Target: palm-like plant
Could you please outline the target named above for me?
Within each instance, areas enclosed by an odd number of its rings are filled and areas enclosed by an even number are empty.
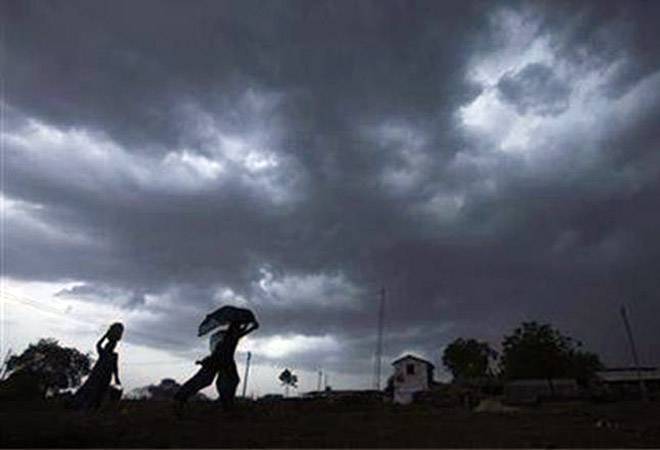
[[[298,377],[294,374],[288,369],[284,369],[278,377],[281,383],[284,387],[285,392],[285,396],[288,397],[290,387],[297,388]]]

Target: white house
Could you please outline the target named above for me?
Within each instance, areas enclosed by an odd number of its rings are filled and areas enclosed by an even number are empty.
[[[392,363],[394,367],[393,382],[393,400],[395,403],[406,404],[412,402],[414,392],[429,390],[433,382],[433,373],[434,367],[432,363],[422,358],[409,354],[399,358]]]

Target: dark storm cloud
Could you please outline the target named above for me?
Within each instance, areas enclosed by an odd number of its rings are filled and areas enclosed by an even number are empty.
[[[513,103],[521,114],[531,113],[542,115],[555,115],[564,112],[568,107],[570,95],[570,88],[555,75],[550,67],[538,63],[534,63],[526,66],[516,73],[507,72],[499,81],[497,85],[499,93],[505,101]]]
[[[181,131],[173,106],[188,99],[212,109],[232,106],[239,93],[248,86],[296,92],[301,102],[293,105],[295,116],[308,105],[318,114],[310,118],[325,123],[324,129],[342,123],[340,109],[359,108],[380,114],[419,114],[437,109],[437,97],[462,96],[448,81],[460,75],[460,71],[447,71],[447,63],[464,57],[461,51],[475,41],[454,18],[463,15],[478,17],[482,9],[472,5],[441,8],[428,4],[355,2],[342,4],[326,3],[313,5],[302,2],[199,2],[197,9],[175,2],[119,2],[112,5],[78,2],[64,5],[16,2],[8,4],[7,63],[14,68],[11,87],[7,93],[9,102],[56,123],[97,127],[123,141],[139,143],[146,147],[178,140]],[[383,95],[383,88],[396,89],[402,96]],[[35,33],[57,39],[34,39]],[[316,136],[319,132],[315,127],[307,131]]]
[[[604,0],[596,2],[583,2],[578,5],[573,2],[557,2],[551,5],[534,5],[543,21],[545,31],[558,31],[554,43],[561,54],[575,62],[600,67],[606,66],[610,61],[619,58],[625,60],[617,68],[615,73],[603,92],[603,95],[619,96],[626,92],[643,78],[657,71],[660,66],[656,42],[660,37],[660,29],[657,24],[660,13],[660,6],[657,2]],[[579,17],[577,21],[566,20],[570,16]]]
[[[608,329],[621,300],[633,300],[642,342],[658,339],[651,320],[657,313],[658,212],[657,106],[651,93],[659,55],[645,41],[656,32],[641,3],[626,11],[618,4],[566,5],[550,10],[534,3],[358,2],[196,2],[194,7],[178,2],[12,2],[4,4],[6,85],[5,195],[14,202],[7,218],[4,274],[17,278],[82,282],[59,295],[154,312],[134,326],[153,331],[130,339],[185,352],[198,318],[219,303],[232,302],[254,306],[262,323],[260,336],[329,336],[334,344],[292,355],[300,365],[315,368],[319,364],[347,372],[368,373],[374,338],[379,287],[388,285],[386,354],[415,350],[437,359],[443,345],[456,336],[474,336],[495,342],[522,319],[554,321],[615,363],[625,363],[623,346]],[[557,66],[531,60],[496,75],[497,97],[522,115],[569,122],[529,152],[532,163],[495,149],[497,131],[481,137],[466,130],[456,112],[489,94],[489,87],[469,78],[471,67],[504,45],[497,28],[501,11],[530,14],[540,24],[532,39],[548,38]],[[581,74],[610,67],[615,72],[597,85],[613,110],[610,117],[595,109],[572,110]],[[580,119],[561,119],[581,112],[597,121],[593,127],[579,127]],[[622,40],[611,39],[611,29],[626,29]]]

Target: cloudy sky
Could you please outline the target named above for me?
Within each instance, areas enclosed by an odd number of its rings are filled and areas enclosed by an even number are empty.
[[[414,352],[437,363],[445,344],[458,337],[476,337],[498,346],[502,336],[524,320],[551,322],[614,365],[631,364],[618,307],[627,304],[644,364],[659,363],[660,171],[660,2],[430,2],[363,1],[257,1],[215,2],[87,1],[2,1],[2,350],[20,351],[30,342],[47,335],[89,351],[110,321],[121,320],[128,326],[120,355],[125,384],[132,388],[170,375],[181,381],[195,369],[191,362],[206,352],[208,343],[195,337],[195,329],[202,316],[220,304],[246,305],[255,311],[263,327],[239,346],[239,362],[252,350],[255,371],[249,389],[256,394],[278,391],[277,372],[287,366],[302,374],[302,390],[316,388],[316,370],[323,368],[336,388],[372,387],[379,289],[386,286],[384,366],[403,352]]]

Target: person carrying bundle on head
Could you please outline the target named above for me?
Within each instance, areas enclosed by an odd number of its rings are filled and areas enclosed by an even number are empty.
[[[230,321],[227,329],[215,333],[211,338],[212,346],[212,353],[200,361],[195,362],[202,366],[190,379],[183,384],[174,397],[179,403],[177,407],[180,411],[186,401],[199,391],[211,385],[215,379],[216,388],[219,395],[220,402],[224,410],[229,410],[233,407],[236,389],[240,381],[234,358],[235,351],[240,339],[259,327],[258,322],[253,318],[248,322]]]
[[[101,337],[96,346],[99,357],[86,381],[76,392],[73,399],[73,407],[79,409],[95,409],[99,408],[109,388],[113,376],[117,385],[121,385],[118,374],[118,355],[115,349],[117,344],[121,339],[123,334],[124,328],[123,324],[116,322],[111,325],[106,333]]]

